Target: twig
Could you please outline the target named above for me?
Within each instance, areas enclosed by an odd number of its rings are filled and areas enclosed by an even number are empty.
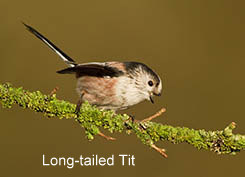
[[[151,147],[161,154],[163,157],[167,158],[168,157],[166,153],[165,154],[165,149],[162,149],[158,147],[154,144],[151,144]]]
[[[158,117],[165,112],[167,111],[165,110],[167,109],[163,108],[162,109],[153,115],[149,117],[142,120],[141,121],[141,122],[145,122],[150,121],[156,118],[157,117]]]
[[[82,107],[78,115],[75,112],[76,105],[70,103],[66,101],[57,99],[56,97],[52,97],[45,95],[39,91],[30,92],[22,88],[16,88],[7,83],[8,84],[0,84],[0,102],[4,108],[11,108],[14,103],[21,107],[30,109],[36,112],[42,113],[46,116],[51,117],[57,117],[61,119],[76,119],[79,123],[86,131],[88,139],[93,139],[93,136],[100,132],[101,128],[106,129],[113,133],[116,132],[126,132],[123,130],[128,129],[138,137],[143,143],[148,145],[157,151],[165,157],[167,157],[165,151],[154,144],[159,141],[169,141],[176,144],[185,142],[199,149],[203,149],[212,151],[218,154],[235,154],[240,151],[245,149],[245,135],[232,133],[236,123],[232,123],[222,130],[211,131],[207,131],[203,129],[197,130],[186,127],[176,127],[150,121],[163,113],[165,109],[160,110],[159,112],[143,121],[147,127],[143,132],[140,126],[143,122],[135,122],[127,121],[129,116],[125,114],[116,114],[112,111],[100,110],[86,102],[82,104]],[[99,135],[109,140],[114,140],[114,138],[106,136],[102,133],[99,133]],[[46,98],[50,97],[50,99]]]
[[[49,95],[52,96],[55,94],[56,94],[57,90],[58,92],[59,87],[55,87],[50,93]]]
[[[114,141],[115,140],[117,139],[109,136],[107,136],[101,132],[99,132],[98,135],[108,140]]]

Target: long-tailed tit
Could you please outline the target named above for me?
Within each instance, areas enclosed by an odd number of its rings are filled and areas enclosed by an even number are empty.
[[[76,110],[79,111],[82,102],[87,101],[91,104],[103,109],[122,110],[139,103],[140,102],[146,100],[150,100],[153,104],[153,95],[159,96],[161,95],[162,87],[162,83],[160,77],[151,69],[143,63],[135,62],[119,62],[115,61],[109,62],[92,62],[88,63],[78,64],[70,57],[57,47],[49,40],[32,27],[28,25],[24,24],[28,30],[47,45],[55,52],[56,52],[60,57],[69,67],[56,72],[62,74],[75,74],[77,81],[77,87],[76,89],[80,97],[77,106]]]

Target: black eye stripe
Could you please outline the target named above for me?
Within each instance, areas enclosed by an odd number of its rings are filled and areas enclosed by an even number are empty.
[[[151,86],[153,86],[153,82],[150,80],[149,82],[148,80],[148,85]]]

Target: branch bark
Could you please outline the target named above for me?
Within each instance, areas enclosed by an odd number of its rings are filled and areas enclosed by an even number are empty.
[[[5,84],[0,84],[0,102],[4,108],[10,108],[14,103],[21,107],[30,109],[36,112],[44,113],[45,116],[50,117],[57,117],[61,119],[65,118],[68,119],[75,119],[85,130],[88,139],[93,140],[95,135],[101,135],[100,128],[105,129],[112,133],[115,132],[120,132],[133,133],[145,144],[159,152],[162,155],[166,157],[165,150],[156,146],[155,143],[159,141],[169,141],[175,144],[185,142],[199,149],[203,149],[212,151],[218,154],[235,154],[240,151],[245,149],[245,135],[233,134],[232,130],[236,127],[234,121],[223,130],[212,131],[200,130],[196,130],[185,127],[175,127],[153,122],[145,119],[149,121],[132,121],[128,115],[124,114],[117,114],[113,111],[100,110],[86,102],[83,104],[79,115],[75,114],[75,105],[66,101],[57,99],[55,94],[49,95],[43,95],[40,91],[30,92],[21,88],[16,88],[8,83]]]

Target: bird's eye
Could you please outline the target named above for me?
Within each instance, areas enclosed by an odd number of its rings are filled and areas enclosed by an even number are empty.
[[[152,87],[153,86],[153,82],[150,80],[149,82],[148,80],[148,85]]]
[[[156,85],[157,88],[159,85],[159,81]]]

